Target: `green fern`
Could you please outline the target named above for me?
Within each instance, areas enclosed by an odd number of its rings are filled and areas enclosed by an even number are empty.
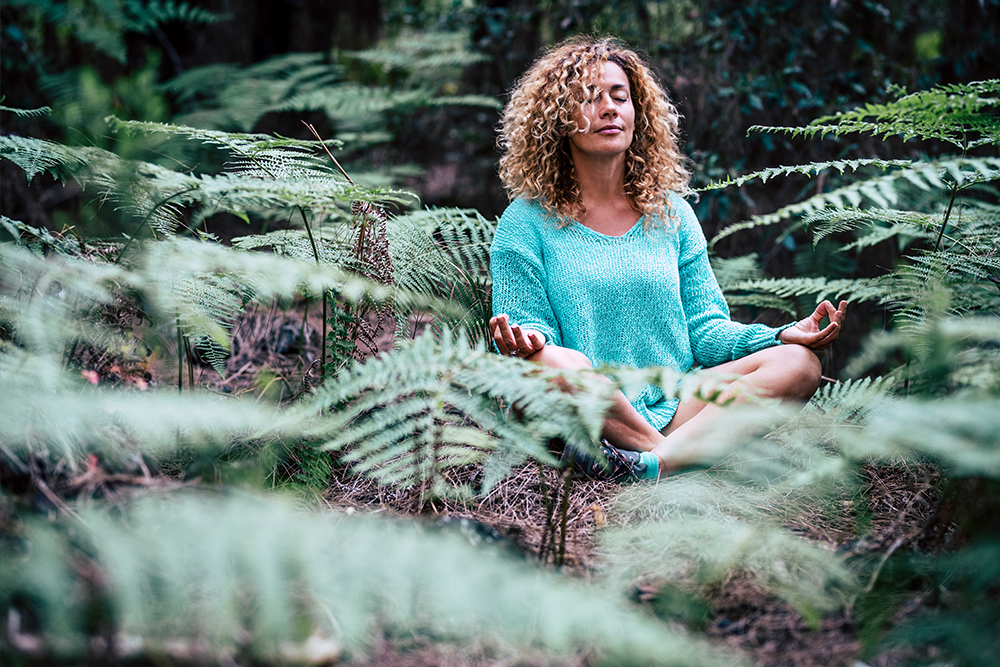
[[[23,118],[33,118],[51,115],[51,107],[45,106],[35,109],[24,109],[8,107],[2,104],[4,98],[0,96],[0,111],[4,111],[13,113],[16,116]]]
[[[9,0],[8,6],[30,10],[49,24],[69,29],[75,39],[122,63],[126,60],[125,32],[146,33],[166,23],[178,21],[209,24],[224,20],[228,15],[213,12],[184,2],[178,3],[174,0],[142,2],[138,0],[94,0],[85,3],[61,2],[54,0]]]
[[[531,458],[551,464],[555,463],[545,444],[555,436],[584,451],[593,451],[601,429],[602,417],[611,389],[606,384],[577,382],[579,390],[574,393],[548,391],[552,373],[540,373],[535,365],[489,353],[482,343],[471,346],[462,334],[443,336],[438,340],[428,333],[392,353],[355,366],[324,385],[304,407],[308,412],[325,411],[310,433],[320,448],[341,452],[342,460],[383,483],[406,487],[417,485],[429,496],[474,493],[473,488],[450,489],[443,474],[448,468],[483,462],[495,452],[514,451],[514,457],[504,455],[510,466]],[[518,419],[505,418],[500,401],[518,407]]]
[[[221,129],[238,129],[248,133],[266,113],[294,111],[323,111],[339,133],[367,131],[364,136],[352,135],[352,144],[356,147],[391,139],[391,133],[373,131],[385,127],[382,118],[389,112],[407,112],[421,107],[447,105],[468,105],[500,108],[496,98],[478,95],[442,95],[425,83],[436,81],[442,70],[458,70],[483,59],[483,55],[466,50],[467,39],[457,33],[428,38],[396,38],[389,48],[352,52],[348,57],[390,69],[397,68],[407,71],[409,83],[403,90],[397,86],[364,84],[345,80],[343,65],[329,63],[325,54],[313,53],[285,54],[246,68],[223,65],[212,65],[190,70],[167,84],[167,89],[175,93],[181,101],[197,100],[197,108],[178,117],[178,123]]]
[[[865,201],[870,201],[883,208],[892,208],[899,200],[899,186],[912,186],[925,191],[937,190],[949,192],[953,189],[965,189],[1000,179],[1000,158],[985,157],[981,158],[955,158],[924,163],[912,163],[907,167],[876,178],[855,182],[781,208],[773,213],[755,217],[748,221],[734,224],[725,228],[710,241],[710,248],[722,239],[736,232],[777,224],[796,216],[816,213],[828,207],[838,208],[857,207]],[[799,168],[801,173],[808,173],[813,169],[810,164]]]
[[[659,589],[668,583],[697,596],[707,596],[736,571],[751,579],[764,590],[790,603],[816,628],[824,614],[838,607],[842,596],[856,589],[856,578],[838,555],[791,534],[775,521],[780,498],[753,486],[728,483],[723,479],[691,474],[653,487],[631,489],[616,498],[612,510],[621,524],[602,533],[600,547],[606,576],[620,589],[639,587]]]
[[[873,166],[884,170],[895,167],[908,167],[913,163],[908,160],[884,160],[874,158],[868,159],[842,160],[768,168],[735,178],[728,176],[722,181],[713,181],[698,191],[709,191],[733,186],[740,187],[750,182],[758,180],[765,183],[772,178],[779,176],[787,176],[791,174],[799,174],[813,177],[829,170],[836,170],[841,176],[847,171],[855,172]],[[766,128],[754,126],[751,130],[769,130],[782,128]]]
[[[432,209],[412,212],[394,219],[390,232],[390,244],[399,288],[444,299],[460,307],[449,311],[436,312],[429,323],[438,336],[445,330],[464,333],[472,342],[489,340],[486,324],[493,313],[489,297],[491,280],[488,268],[489,249],[495,226],[473,211],[450,209]],[[400,312],[396,335],[402,338],[410,335],[410,313]]]
[[[963,150],[981,145],[1000,143],[1000,131],[991,117],[991,111],[1000,106],[1000,78],[976,82],[937,86],[929,90],[901,96],[891,102],[881,105],[869,103],[855,110],[818,119],[807,127],[787,128],[753,126],[749,131],[779,132],[793,136],[811,138],[828,134],[835,136],[848,133],[861,133],[884,137],[899,135],[905,140],[914,138],[936,139],[950,143]]]
[[[677,633],[598,590],[589,590],[488,549],[477,549],[454,535],[437,535],[397,522],[332,514],[307,514],[280,500],[240,494],[178,493],[131,503],[122,508],[84,507],[59,523],[29,522],[22,538],[29,553],[46,555],[41,559],[10,551],[9,542],[3,545],[6,566],[0,576],[0,604],[8,610],[13,600],[28,600],[47,652],[70,660],[90,654],[91,609],[102,604],[118,650],[138,641],[142,654],[172,656],[171,650],[193,650],[192,659],[277,660],[283,651],[308,657],[308,638],[327,662],[344,651],[347,657],[360,658],[370,649],[374,631],[396,634],[422,633],[443,640],[513,645],[520,653],[539,646],[553,658],[578,653],[601,665],[733,665],[735,657]],[[108,587],[87,586],[83,572],[98,572]],[[526,600],[537,613],[524,614]],[[73,562],[85,563],[88,569],[73,568]]]
[[[877,282],[866,279],[839,279],[833,280],[821,277],[803,277],[801,278],[771,278],[729,283],[726,288],[726,299],[732,305],[750,305],[777,308],[796,317],[803,317],[809,314],[801,312],[794,299],[807,296],[811,298],[807,301],[817,304],[825,299],[839,300],[846,299],[851,301],[880,300],[884,295],[884,291]]]

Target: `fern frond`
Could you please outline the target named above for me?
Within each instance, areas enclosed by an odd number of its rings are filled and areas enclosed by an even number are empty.
[[[0,351],[0,388],[6,397],[0,406],[0,449],[8,461],[24,466],[31,460],[44,460],[79,474],[89,454],[97,454],[108,468],[120,469],[142,455],[173,456],[182,448],[219,454],[237,441],[248,437],[253,430],[264,430],[274,423],[275,414],[268,406],[207,393],[178,394],[174,391],[125,391],[92,387],[78,375],[74,376],[64,371],[59,360],[8,346]]]
[[[756,253],[730,258],[721,258],[713,255],[710,259],[712,270],[721,288],[726,292],[734,284],[742,282],[763,279],[764,275],[760,267]]]
[[[929,236],[926,232],[940,225],[941,215],[894,209],[844,207],[846,208],[824,208],[803,217],[803,225],[812,228],[814,246],[821,240],[829,235],[868,227],[871,231],[850,244],[842,246],[841,250],[869,247],[888,239],[904,234],[917,238]]]
[[[302,174],[314,174],[318,171],[330,172],[320,157],[321,141],[291,139],[262,134],[250,134],[232,133],[160,122],[123,120],[110,116],[105,119],[113,132],[153,134],[158,133],[182,136],[192,140],[226,149],[231,153],[231,161],[227,165],[231,171],[259,177],[286,178]],[[334,140],[326,140],[322,144],[337,148],[341,143]]]
[[[188,276],[224,275],[243,284],[251,285],[256,299],[290,298],[299,293],[320,294],[331,286],[352,303],[365,299],[381,302],[392,298],[411,308],[449,308],[447,303],[404,290],[394,291],[388,286],[364,278],[337,266],[274,256],[269,254],[234,250],[215,244],[176,239],[148,245],[137,263],[142,273],[131,278],[133,284],[144,291],[166,321],[172,321],[173,315],[182,305],[172,285]]]
[[[839,606],[841,597],[858,586],[854,575],[838,556],[789,532],[775,521],[775,511],[783,500],[766,490],[702,475],[689,475],[662,481],[655,488],[633,488],[616,497],[612,513],[622,525],[602,530],[600,548],[606,575],[620,589],[670,584],[697,596],[701,591],[718,587],[734,572],[741,572],[766,591],[790,603],[812,623],[817,623],[823,614]]]
[[[251,250],[266,248],[277,255],[308,261],[315,261],[316,254],[305,230],[288,229],[276,231],[261,235],[252,235],[233,238],[232,247],[242,250]],[[342,233],[325,233],[319,230],[315,235],[315,247],[321,263],[342,266],[348,262],[348,249]]]
[[[732,283],[727,290],[727,298],[742,299],[741,303],[746,303],[758,297],[765,298],[770,295],[786,300],[804,296],[814,296],[816,303],[829,299],[844,299],[852,301],[860,301],[878,299],[884,294],[877,284],[868,279],[839,279],[835,280],[819,277],[804,277],[800,278],[772,278]]]
[[[33,118],[51,115],[51,107],[45,106],[35,109],[24,109],[8,107],[2,104],[3,97],[0,97],[0,111],[10,112],[19,117],[26,118]]]
[[[235,127],[245,132],[250,132],[262,116],[275,111],[297,109],[296,105],[289,102],[296,97],[323,91],[338,90],[343,74],[342,67],[329,63],[325,53],[289,53],[243,68],[230,65],[209,65],[189,70],[166,84],[166,88],[179,96],[182,101],[197,101],[197,107],[178,116],[179,123],[223,130]]]
[[[84,250],[80,240],[60,235],[55,235],[47,229],[35,227],[19,221],[0,215],[0,227],[7,231],[14,240],[15,244],[27,247],[39,256],[43,256],[50,251],[71,256],[79,256]]]
[[[462,306],[457,318],[442,312],[430,323],[438,335],[445,329],[464,332],[472,342],[489,339],[486,324],[492,314],[489,293],[491,282],[488,266],[490,245],[495,225],[473,211],[454,209],[430,209],[412,212],[394,219],[390,232],[390,249],[396,269],[396,283],[400,288],[445,299]],[[396,334],[401,337],[406,335],[405,322],[400,321]]]
[[[140,32],[149,31],[163,24],[171,22],[197,23],[209,25],[230,19],[230,15],[212,12],[201,7],[193,6],[185,1],[179,3],[175,0],[150,0],[146,2],[139,0],[127,0],[125,7],[130,20],[127,28],[133,31]]]
[[[835,170],[842,175],[848,170],[854,172],[870,166],[877,167],[884,171],[893,167],[907,167],[913,164],[911,160],[855,159],[853,160],[841,160],[768,168],[735,178],[728,177],[723,181],[714,181],[703,187],[697,191],[709,191],[734,186],[739,187],[751,181],[758,180],[764,183],[777,176],[786,176],[792,174],[801,174],[810,177],[817,176],[828,170]]]
[[[128,281],[130,275],[118,267],[104,263],[95,263],[71,256],[57,255],[47,260],[37,256],[27,249],[0,243],[0,293],[3,297],[3,313],[11,324],[14,340],[31,352],[46,357],[60,357],[74,340],[100,344],[108,339],[106,328],[93,321],[94,310],[113,301],[112,287]]]
[[[821,210],[826,207],[859,207],[865,200],[870,201],[883,208],[891,208],[898,200],[897,183],[912,185],[924,191],[960,189],[973,187],[981,183],[995,181],[1000,175],[1000,158],[984,157],[980,158],[953,158],[924,163],[912,163],[907,167],[876,178],[852,183],[784,207],[773,213],[762,216],[754,216],[751,220],[731,225],[725,228],[710,241],[710,248],[720,240],[738,231],[776,224],[797,215],[810,214]]]
[[[26,7],[41,16],[45,22],[68,30],[75,39],[124,64],[127,56],[127,51],[124,38],[126,33],[144,33],[170,21],[209,24],[227,19],[228,15],[216,13],[184,2],[178,3],[174,0],[151,0],[145,3],[138,0],[118,0],[80,3],[51,0],[10,0],[7,4],[13,7]]]
[[[0,598],[29,600],[42,636],[66,657],[87,656],[92,624],[88,611],[98,605],[107,610],[106,624],[121,642],[139,643],[142,654],[155,655],[176,645],[194,650],[193,659],[239,658],[277,662],[284,646],[301,647],[311,635],[357,659],[367,651],[374,631],[417,633],[447,640],[541,648],[557,657],[580,652],[609,664],[723,667],[736,658],[679,634],[598,589],[589,591],[530,565],[472,545],[455,535],[430,533],[415,526],[379,519],[303,513],[277,498],[258,498],[244,494],[216,497],[203,493],[147,498],[116,510],[99,506],[79,509],[79,516],[54,524],[34,521],[24,529],[31,559],[3,544],[6,567],[0,582]],[[97,572],[108,587],[86,586],[83,572]],[[536,613],[523,613],[527,599]],[[85,562],[88,569],[73,568],[73,563]],[[63,557],[72,549],[77,559]]]
[[[894,400],[875,416],[865,430],[856,433],[849,429],[839,434],[840,445],[844,452],[856,460],[870,457],[885,460],[900,456],[910,460],[930,457],[950,469],[951,473],[960,476],[983,475],[994,479],[1000,476],[1000,400],[993,398],[944,397],[931,400]]]
[[[877,378],[868,377],[828,383],[821,386],[808,404],[807,411],[821,413],[831,419],[833,424],[846,423],[865,425],[873,413],[879,411],[882,399],[891,396],[900,381],[891,375]]]
[[[438,340],[428,333],[392,353],[353,367],[319,389],[312,402],[304,408],[311,414],[324,411],[311,433],[325,449],[346,452],[343,459],[382,482],[406,486],[420,484],[435,496],[449,492],[441,473],[451,466],[483,462],[492,451],[511,450],[554,465],[555,461],[544,445],[555,436],[585,451],[594,450],[602,425],[602,417],[611,389],[606,383],[581,383],[576,393],[551,390],[552,373],[539,373],[537,366],[488,352],[483,344],[470,345],[463,335],[444,335]],[[505,419],[498,401],[518,407],[519,419]]]
[[[71,147],[49,141],[12,135],[0,135],[0,158],[6,159],[12,162],[24,171],[29,182],[39,173],[48,173],[64,182],[67,176],[80,171],[89,164],[101,166],[118,163],[118,157],[110,152],[95,147]]]
[[[230,276],[215,274],[204,274],[197,276],[185,277],[175,283],[174,289],[177,294],[176,302],[180,307],[177,312],[177,320],[179,325],[203,357],[221,376],[225,377],[225,360],[230,350],[230,331],[251,298],[246,289]]]
[[[964,149],[970,140],[991,143],[1000,142],[1000,131],[991,117],[990,109],[1000,107],[1000,78],[975,82],[935,86],[929,90],[905,95],[885,104],[867,104],[854,110],[819,119],[809,126],[790,134],[813,137],[817,134],[831,133],[835,136],[856,132],[885,137],[898,134],[905,140],[916,137],[925,139],[936,138]],[[793,128],[779,128],[785,132]]]
[[[461,32],[411,32],[393,39],[389,47],[375,47],[359,51],[349,52],[349,57],[363,61],[382,65],[387,69],[397,68],[417,73],[445,68],[463,68],[469,65],[490,60],[489,56],[468,50],[468,35]]]

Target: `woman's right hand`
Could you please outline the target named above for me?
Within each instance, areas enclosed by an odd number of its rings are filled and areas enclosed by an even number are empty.
[[[490,319],[489,326],[495,343],[501,355],[508,356],[518,356],[522,358],[526,358],[539,351],[545,346],[545,336],[534,329],[522,329],[519,325],[510,323],[507,314],[500,314]]]

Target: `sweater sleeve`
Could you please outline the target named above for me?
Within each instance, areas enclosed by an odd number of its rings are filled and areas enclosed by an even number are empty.
[[[704,234],[689,204],[674,197],[672,203],[681,219],[679,234],[680,245],[678,254],[681,297],[695,363],[705,367],[711,367],[746,356],[757,351],[780,344],[777,335],[783,328],[774,328],[761,324],[744,324],[732,321],[726,301],[710,266]]]
[[[506,312],[511,323],[529,329],[535,329],[544,335],[547,343],[561,344],[560,330],[547,296],[543,246],[540,225],[546,224],[546,220],[529,205],[522,201],[514,201],[501,216],[490,250],[490,267],[492,279],[492,311],[495,316]]]

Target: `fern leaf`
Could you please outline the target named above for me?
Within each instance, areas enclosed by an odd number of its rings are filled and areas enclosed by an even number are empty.
[[[610,387],[582,385],[574,394],[549,389],[550,373],[539,374],[536,366],[487,352],[482,344],[471,346],[462,335],[443,335],[439,341],[427,333],[399,350],[356,366],[324,385],[305,409],[311,413],[337,407],[316,424],[313,436],[320,438],[323,448],[347,452],[343,459],[382,482],[408,486],[420,483],[435,494],[447,492],[441,473],[453,464],[485,461],[491,451],[513,449],[543,462],[555,463],[545,446],[549,439],[559,437],[584,450],[593,450],[600,431]],[[517,420],[504,419],[498,399],[517,407],[521,415]]]
[[[51,107],[45,106],[35,109],[24,109],[8,107],[2,104],[3,98],[0,96],[0,111],[10,112],[19,117],[26,118],[33,118],[51,115]]]
[[[828,170],[836,169],[839,174],[843,174],[848,170],[855,172],[865,167],[874,166],[884,170],[894,167],[907,167],[913,163],[907,160],[856,159],[854,160],[845,160],[831,161],[801,165],[782,166],[760,170],[734,179],[730,177],[723,181],[714,181],[697,191],[709,191],[734,186],[739,187],[747,183],[759,179],[763,184],[775,176],[786,176],[792,174],[801,174],[811,177],[822,173]]]
[[[432,209],[412,212],[394,219],[390,232],[390,249],[396,269],[396,282],[400,288],[449,300],[462,308],[454,313],[438,312],[430,325],[438,335],[445,330],[462,331],[474,342],[487,339],[486,323],[492,314],[489,296],[491,281],[488,266],[489,248],[493,235],[494,225],[472,211],[456,209]],[[399,336],[405,335],[405,321],[396,328]]]
[[[993,142],[1000,140],[1000,132],[991,120],[989,110],[1000,106],[1000,78],[976,82],[936,86],[930,90],[904,95],[893,101],[882,105],[869,103],[853,111],[842,113],[815,121],[815,125],[837,136],[844,133],[859,132],[882,136],[899,135],[905,140],[916,137],[941,139],[963,149],[968,139],[978,139],[976,135]],[[823,125],[834,120],[834,125]]]
[[[890,208],[898,201],[896,182],[902,179],[925,190],[951,190],[953,182],[955,188],[966,188],[995,179],[997,171],[1000,167],[1000,158],[985,157],[981,158],[955,158],[926,163],[912,163],[909,167],[872,179],[857,182],[823,193],[815,195],[801,202],[786,206],[771,214],[755,217],[747,221],[728,226],[711,240],[710,247],[714,246],[719,240],[739,231],[777,224],[793,216],[816,213],[826,207],[858,207],[866,200],[873,201],[878,207]]]
[[[150,656],[179,645],[192,648],[194,659],[244,656],[261,661],[277,661],[283,646],[302,644],[313,633],[359,657],[369,648],[373,631],[417,632],[448,640],[512,644],[526,651],[539,646],[554,657],[581,651],[614,665],[732,665],[733,657],[670,630],[598,589],[587,591],[555,575],[470,545],[454,535],[429,534],[424,529],[369,517],[365,518],[303,513],[279,499],[237,495],[178,494],[131,503],[121,509],[100,507],[80,508],[79,517],[55,524],[31,523],[24,534],[32,559],[4,547],[4,561],[12,567],[0,581],[2,599],[29,599],[46,641],[59,642],[61,654],[71,657],[88,655],[90,620],[87,611],[100,604],[108,613],[107,623],[120,641],[131,638]],[[87,586],[67,555],[72,547],[108,587]],[[530,600],[537,614],[523,614],[525,600]]]
[[[757,296],[765,297],[771,295],[784,299],[806,296],[814,296],[816,303],[829,299],[845,299],[853,301],[873,300],[880,297],[882,293],[874,283],[867,279],[843,279],[835,280],[819,277],[805,277],[801,278],[783,278],[763,279],[734,283],[730,285],[727,291],[727,298],[741,299],[743,303],[751,302]]]
[[[600,548],[608,577],[616,588],[670,584],[697,594],[699,590],[720,586],[734,571],[750,578],[764,590],[792,604],[811,622],[817,623],[823,614],[839,606],[841,595],[853,591],[857,585],[854,575],[836,555],[791,533],[776,523],[766,511],[779,502],[765,491],[702,476],[685,476],[662,483],[652,489],[639,488],[628,490],[616,499],[613,510],[619,521],[630,525],[612,527],[601,533]]]

